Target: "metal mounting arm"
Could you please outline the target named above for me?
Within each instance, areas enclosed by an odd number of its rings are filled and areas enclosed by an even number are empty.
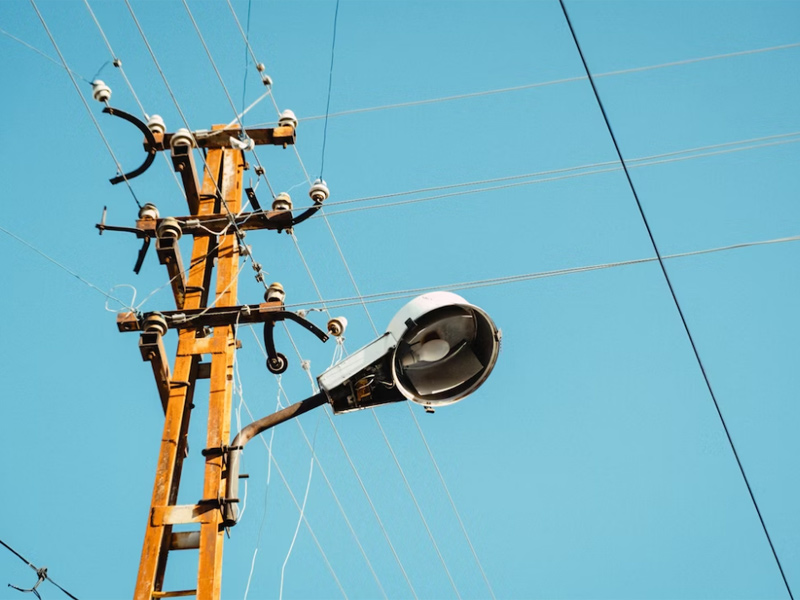
[[[156,140],[152,133],[145,123],[134,116],[121,110],[108,106],[103,109],[104,113],[121,118],[135,125],[144,135],[146,139],[145,147],[149,148],[148,153],[143,163],[139,167],[128,173],[120,175],[110,179],[112,185],[135,178],[143,173],[151,166],[154,161],[156,153]]]

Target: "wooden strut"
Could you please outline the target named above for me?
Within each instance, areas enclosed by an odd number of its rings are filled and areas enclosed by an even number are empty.
[[[187,450],[187,437],[197,378],[207,377],[210,381],[206,448],[223,448],[230,438],[230,428],[234,354],[237,345],[234,324],[215,325],[211,334],[204,327],[180,329],[174,367],[171,372],[165,360],[152,358],[164,355],[160,339],[143,338],[140,345],[144,359],[152,361],[156,380],[169,383],[158,387],[165,410],[165,420],[134,598],[140,600],[188,595],[203,600],[218,600],[220,596],[224,530],[222,524],[225,474],[222,452],[205,452],[205,474],[201,499],[194,505],[176,506],[183,463]],[[189,272],[181,294],[178,305],[186,311],[208,307],[212,285],[216,307],[234,307],[237,294],[238,243],[234,233],[229,231],[216,239],[207,235],[195,235]],[[201,192],[190,200],[190,212],[202,218],[223,212],[217,194],[218,187],[230,211],[237,214],[241,208],[243,164],[241,151],[228,148],[209,148],[206,160],[209,172],[205,172]],[[198,566],[195,590],[163,591],[169,551],[197,548]],[[199,523],[199,530],[173,533],[173,524]],[[200,362],[203,355],[210,356],[210,362]]]

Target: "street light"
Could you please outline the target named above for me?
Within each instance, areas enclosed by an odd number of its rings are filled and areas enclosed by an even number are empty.
[[[437,407],[455,403],[476,390],[488,377],[498,357],[501,334],[487,313],[452,292],[433,292],[418,297],[406,304],[394,317],[383,335],[330,368],[318,377],[320,392],[302,401],[252,423],[238,433],[228,450],[228,467],[224,526],[236,525],[237,517],[239,462],[242,448],[252,438],[268,429],[328,402],[336,414],[407,400],[423,405],[428,413]]]

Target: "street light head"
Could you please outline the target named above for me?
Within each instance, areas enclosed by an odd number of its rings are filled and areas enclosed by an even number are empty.
[[[427,407],[436,407],[454,403],[470,394],[484,382],[496,363],[499,351],[500,332],[487,314],[458,295],[448,292],[434,292],[416,298],[403,307],[391,321],[388,330],[398,340],[392,359],[392,375],[399,391],[406,398]]]
[[[448,292],[433,292],[416,298],[404,306],[392,320],[385,334],[320,375],[318,381],[333,407],[335,414],[408,399],[429,409],[454,403],[476,390],[488,377],[498,357],[501,333],[487,314],[458,295]]]

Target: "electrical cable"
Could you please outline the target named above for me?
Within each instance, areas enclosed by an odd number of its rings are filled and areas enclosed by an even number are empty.
[[[240,249],[244,255],[252,261],[253,268],[256,272],[256,278],[267,290],[267,285],[261,272],[261,265],[254,258],[249,248],[244,242],[244,236],[237,225],[233,214],[217,183],[216,176],[209,167],[204,155],[201,155],[204,170],[213,184],[222,207],[231,221]],[[130,14],[143,41],[181,118],[187,129],[191,130],[188,120],[181,108],[164,72],[159,63],[129,0],[124,0]]]
[[[448,284],[376,293],[360,296],[323,300],[335,309],[360,305],[362,300],[368,304],[379,302],[409,298],[425,293],[438,290],[446,290],[455,291],[515,283],[545,278],[648,263],[658,261],[657,257],[643,258],[584,266],[515,275]],[[766,245],[800,241],[800,235],[752,242],[746,242],[706,249],[685,252],[662,256],[662,260],[671,260]],[[313,306],[321,302],[312,300],[303,303],[287,304],[286,308]]]
[[[91,81],[80,74],[66,67],[41,50],[19,38],[0,28],[0,34],[4,35],[13,40],[33,51],[54,64],[60,68],[65,69],[81,79],[85,82],[91,85]]]
[[[319,115],[301,118],[301,122],[305,121],[318,120],[331,117],[338,117],[398,108],[403,108],[473,98],[569,83],[586,80],[585,75],[554,80],[462,94],[453,95],[435,98],[397,103],[386,105],[353,109],[336,112],[328,115]],[[800,42],[775,46],[695,58],[639,67],[617,70],[594,75],[595,78],[615,76],[703,62],[755,54],[800,47]]]
[[[666,268],[637,192],[623,157],[614,132],[582,50],[567,10],[563,0],[559,0],[560,5],[585,71],[590,83],[594,96],[602,114],[605,124],[619,160],[622,166],[643,223],[646,229],[660,267],[678,313],[697,362],[734,456],[744,482],[777,566],[789,597],[793,600],[793,594],[776,551],[752,489],[739,456],[698,350]]]
[[[376,411],[372,410],[371,412],[393,459],[398,469],[415,506],[426,531],[437,555],[444,569],[448,579],[458,599],[460,600],[461,596],[444,558],[442,554],[416,497],[394,451],[378,418]],[[419,431],[424,438],[421,429]]]
[[[336,42],[337,25],[338,21],[339,6],[340,2],[336,0],[334,15],[330,65],[325,117],[323,133],[323,137],[321,155],[321,162],[319,179],[322,179],[324,170],[325,154],[330,106],[332,87],[334,62]]]
[[[528,181],[518,181],[501,185],[453,192],[420,198],[331,211],[325,213],[328,217],[369,210],[402,206],[460,196],[564,180],[599,174],[615,172],[623,170],[621,166],[616,166],[581,172],[572,172],[582,169],[588,169],[594,165],[587,165],[555,170],[551,172],[567,172],[563,175]],[[749,150],[790,144],[800,142],[799,139],[780,140],[737,148],[730,148],[686,156],[676,156],[629,165],[629,169],[653,166],[744,151]],[[509,180],[518,179],[527,176],[511,176],[499,180]],[[461,187],[473,184],[456,184],[449,187]],[[531,178],[548,172],[527,175]],[[399,195],[414,194],[414,192],[394,194]],[[310,219],[318,219],[322,217],[314,215]],[[595,166],[611,163],[595,163]]]
[[[72,71],[69,69],[68,65],[47,25],[34,0],[29,0],[37,15],[47,35],[55,49],[77,92],[89,115],[111,156],[119,173],[124,176],[125,172],[122,168],[92,111],[80,90]],[[123,178],[138,208],[141,209],[142,205],[139,201],[127,177]]]
[[[347,595],[344,590],[339,579],[334,570],[329,560],[305,515],[303,515],[302,519],[321,555],[325,564],[332,576],[343,597],[346,599]],[[276,469],[288,492],[290,497],[299,511],[301,510],[301,506],[293,492],[274,455],[270,449],[270,458]],[[242,401],[245,409],[252,420],[255,421],[255,418],[247,405],[246,401]],[[262,434],[258,434],[262,441],[266,444]]]
[[[27,247],[47,260],[74,277],[83,284],[104,296],[108,300],[112,300],[118,303],[124,308],[134,309],[118,298],[108,293],[97,286],[63,264],[48,255],[19,236],[1,226],[0,231],[4,233],[13,239]]]
[[[79,600],[73,595],[53,580],[47,573],[47,567],[38,568],[25,558],[19,553],[6,543],[0,539],[0,544],[11,552],[27,565],[37,572],[37,574],[41,580],[46,580],[48,581],[62,591],[62,592],[73,600]],[[20,591],[32,591],[39,599],[40,597],[36,589],[39,584],[38,582],[31,590],[24,590],[10,584],[7,584],[11,587]]]
[[[105,43],[108,50],[112,58],[113,64],[120,72],[125,82],[135,101],[139,107],[145,121],[149,120],[149,116],[134,89],[123,68],[122,63],[114,51],[106,35],[104,30],[91,7],[88,0],[83,1]],[[184,191],[172,166],[170,160],[165,153],[161,153],[168,166],[168,170],[172,173],[173,178],[183,197]]]

